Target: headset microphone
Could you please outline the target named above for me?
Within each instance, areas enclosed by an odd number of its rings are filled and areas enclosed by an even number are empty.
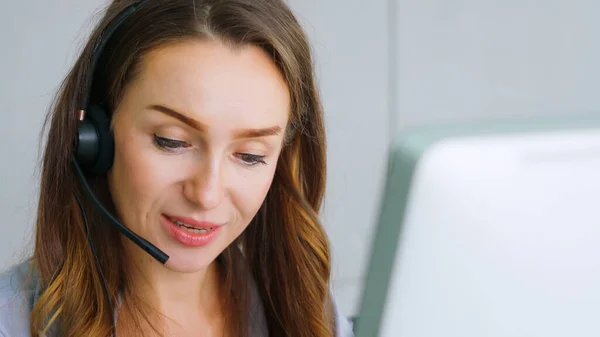
[[[165,264],[169,258],[168,255],[121,223],[106,209],[96,197],[94,192],[87,182],[86,175],[106,175],[113,163],[114,157],[114,139],[111,132],[109,116],[104,108],[98,104],[94,104],[90,102],[92,86],[97,64],[104,49],[109,39],[125,20],[129,16],[135,12],[137,8],[149,0],[134,1],[120,12],[115,19],[108,24],[94,44],[89,67],[80,99],[79,114],[79,124],[77,128],[77,137],[75,141],[75,151],[71,156],[72,165],[76,176],[85,193],[94,205],[110,222],[116,228],[126,237],[161,263]],[[79,197],[73,187],[73,194],[80,209],[89,242],[94,258],[97,270],[100,275],[109,307],[114,311],[109,289],[97,254],[95,245],[91,238],[91,233],[85,210]],[[115,315],[111,314],[112,328],[112,336],[117,337]]]
[[[110,38],[121,24],[142,4],[149,0],[135,2],[126,8],[109,24],[95,43],[86,80],[81,96],[78,131],[75,147],[75,152],[72,156],[72,162],[75,174],[87,195],[96,208],[125,236],[162,264],[166,263],[169,256],[152,244],[138,235],[122,224],[103,207],[86,181],[86,175],[105,175],[111,167],[114,159],[114,139],[110,129],[110,121],[106,110],[98,104],[89,103],[91,94],[93,79],[100,56]]]

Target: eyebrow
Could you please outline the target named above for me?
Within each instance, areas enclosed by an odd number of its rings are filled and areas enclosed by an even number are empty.
[[[268,128],[258,129],[246,129],[238,130],[234,133],[234,137],[238,139],[251,138],[258,138],[277,135],[281,132],[281,128],[278,126],[273,126]]]
[[[178,120],[203,133],[207,132],[207,125],[199,121],[189,117],[168,107],[161,105],[155,104],[149,106],[149,108],[165,114]],[[234,138],[238,139],[251,138],[258,138],[277,135],[281,133],[281,126],[273,126],[271,127],[256,129],[242,129],[234,131]]]

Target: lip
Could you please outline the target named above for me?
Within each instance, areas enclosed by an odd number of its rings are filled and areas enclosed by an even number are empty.
[[[201,221],[197,221],[190,218],[170,216],[165,214],[161,215],[162,224],[166,230],[174,240],[185,246],[192,247],[200,247],[208,245],[218,237],[223,225],[221,225],[210,222]],[[174,222],[169,219],[180,221],[197,228],[208,229],[204,232],[195,232],[187,230],[174,223]]]
[[[193,227],[206,229],[209,228],[214,228],[222,226],[219,224],[207,221],[198,221],[192,218],[186,217],[174,216],[166,214],[162,214],[168,219],[173,219],[178,221],[189,225]]]

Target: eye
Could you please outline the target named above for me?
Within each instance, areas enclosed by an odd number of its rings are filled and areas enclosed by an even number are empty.
[[[160,137],[155,134],[153,139],[153,143],[158,147],[162,149],[170,152],[174,152],[182,148],[186,148],[190,146],[187,142],[168,138]]]
[[[235,155],[246,165],[249,166],[254,166],[258,164],[262,164],[264,165],[268,164],[264,161],[265,156],[246,153],[239,153]]]

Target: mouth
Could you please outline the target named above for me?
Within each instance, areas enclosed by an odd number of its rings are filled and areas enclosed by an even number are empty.
[[[202,246],[207,244],[214,240],[218,235],[222,226],[221,224],[204,221],[198,221],[192,218],[182,217],[162,214],[163,223],[164,223],[168,231],[172,236],[174,238],[182,244],[189,246]]]

